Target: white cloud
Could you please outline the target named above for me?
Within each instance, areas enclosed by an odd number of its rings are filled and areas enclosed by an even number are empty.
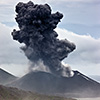
[[[76,69],[83,72],[87,74],[96,74],[100,75],[100,57],[100,48],[99,43],[100,45],[100,39],[95,39],[92,37],[88,35],[78,35],[72,32],[70,32],[64,29],[57,28],[56,30],[59,34],[59,38],[61,39],[65,39],[66,38],[70,41],[74,42],[76,45],[76,50],[71,53],[65,60],[65,62],[71,65],[72,69]],[[13,40],[12,41],[11,33],[11,29],[8,27],[2,24],[0,24],[0,67],[8,69],[11,69],[9,70],[10,72],[12,68],[12,73],[14,73],[15,71],[13,70],[17,69],[21,71],[19,71],[21,73],[26,68],[25,66],[27,65],[28,61],[24,55],[25,54],[21,53],[19,47],[21,45]],[[17,72],[16,70],[16,75],[18,75]],[[14,66],[17,66],[16,69]],[[13,67],[9,67],[9,66],[13,66]],[[22,66],[22,67],[19,66],[23,65]]]
[[[68,31],[64,29],[57,28],[56,30],[58,34],[59,32],[59,38],[62,39],[66,38],[70,41],[74,42],[76,45],[76,49],[77,50],[73,51],[73,53],[68,56],[69,57],[65,59],[65,62],[69,63],[72,67],[72,69],[78,69],[87,74],[99,74],[100,76],[100,69],[99,71],[100,67],[100,39],[96,39],[92,37],[89,35],[78,35],[72,32]]]
[[[95,74],[100,75],[100,43],[100,39],[95,39],[92,37],[88,35],[78,35],[72,32],[68,31],[64,29],[57,28],[56,30],[59,35],[60,40],[61,39],[65,39],[66,38],[70,41],[71,41],[76,44],[76,50],[71,53],[64,61],[70,65],[71,65],[72,69],[76,69],[86,74]],[[28,61],[22,52],[20,52],[20,48],[19,50],[20,45],[19,43],[13,40],[11,36],[11,32],[12,30],[8,27],[2,24],[0,24],[0,67],[12,72],[13,73],[17,75],[21,74],[19,73],[24,73],[27,68]],[[19,70],[19,72],[17,71],[15,70]]]
[[[11,71],[12,73],[16,72],[15,74],[17,75],[21,73],[20,71],[24,72],[21,70],[24,69],[22,70],[26,69],[26,66],[28,61],[22,52],[19,47],[20,47],[20,44],[13,40],[11,36],[11,30],[12,32],[11,28],[8,27],[0,23],[0,68],[4,68],[9,70],[7,71]]]
[[[12,74],[13,75],[20,77],[26,74],[27,72],[28,74],[28,65],[26,64],[21,65],[23,64],[2,64],[1,66],[0,64],[0,68],[1,68],[6,71]],[[24,67],[23,68],[23,66],[24,66]]]
[[[0,52],[0,58],[2,55],[6,55],[7,53],[10,53],[12,55],[14,53],[15,55],[18,54],[17,56],[20,55],[20,54],[23,55],[21,52],[19,48],[21,46],[19,43],[13,40],[12,36],[11,36],[12,28],[8,27],[6,25],[0,23],[0,51],[2,51],[2,53]],[[12,51],[14,51],[12,52]],[[18,51],[17,51],[18,50]],[[17,51],[17,52],[16,51]]]

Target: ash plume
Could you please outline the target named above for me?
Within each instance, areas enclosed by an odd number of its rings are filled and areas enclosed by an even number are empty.
[[[58,35],[54,30],[57,26],[58,22],[59,23],[63,16],[64,15],[59,12],[53,13],[50,12],[52,11],[49,5],[47,4],[42,5],[34,4],[34,3],[30,1],[27,3],[19,2],[16,6],[16,12],[17,14],[15,19],[18,24],[19,28],[19,30],[17,31],[14,29],[12,33],[13,39],[16,40],[21,43],[24,43],[25,45],[22,49],[25,53],[25,54],[30,61],[37,64],[40,61],[38,60],[42,60],[44,65],[49,68],[50,72],[56,75],[64,76],[62,75],[63,71],[67,76],[67,70],[65,73],[65,68],[63,64],[61,62],[63,59],[67,57],[69,53],[73,51],[75,49],[75,45],[67,40],[68,39],[63,40],[59,40],[57,37]]]

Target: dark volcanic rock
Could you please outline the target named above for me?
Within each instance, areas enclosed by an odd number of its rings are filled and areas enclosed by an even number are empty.
[[[74,71],[74,73],[75,73],[73,77],[68,77],[70,78],[64,77],[59,77],[49,73],[43,72],[33,72],[29,73],[18,80],[14,82],[11,84],[9,85],[11,86],[19,88],[26,90],[34,91],[37,92],[47,94],[51,94],[64,96],[75,97],[95,97],[100,96],[100,84],[97,82],[91,79],[77,71]]]
[[[0,84],[4,85],[15,80],[15,79],[18,78],[13,75],[7,72],[0,68]]]

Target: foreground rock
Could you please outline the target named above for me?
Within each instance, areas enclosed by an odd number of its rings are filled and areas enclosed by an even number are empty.
[[[0,100],[76,100],[74,99],[68,99],[60,97],[50,96],[40,95],[36,93],[28,92],[20,90],[16,89],[18,88],[5,87],[0,85]]]

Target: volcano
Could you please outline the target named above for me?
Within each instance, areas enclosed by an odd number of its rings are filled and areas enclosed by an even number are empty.
[[[65,96],[74,97],[95,97],[100,96],[100,84],[97,82],[77,71],[72,71],[69,67],[65,66],[62,62],[67,56],[68,58],[68,54],[75,50],[76,46],[74,43],[66,39],[61,39],[63,40],[58,39],[58,35],[55,29],[63,17],[63,14],[59,12],[52,13],[52,11],[51,7],[47,4],[34,4],[34,3],[30,1],[26,3],[20,2],[16,5],[16,6],[15,10],[17,14],[15,19],[18,24],[19,30],[14,29],[12,33],[11,34],[14,40],[18,41],[19,43],[23,43],[24,45],[25,46],[21,47],[27,58],[32,64],[29,65],[30,72],[24,76],[18,79],[10,84],[8,85],[11,86],[16,87],[25,90],[32,91],[44,94],[48,94]],[[40,67],[42,66],[48,69],[49,70],[48,74],[47,72],[39,71],[34,71],[32,70],[37,68],[35,67]],[[74,73],[73,75],[70,73]]]
[[[74,71],[74,76],[72,77],[61,77],[63,76],[59,77],[54,75],[50,73],[38,71],[36,72],[31,72],[27,74],[21,78],[16,81],[15,81],[8,85],[11,86],[15,87],[25,90],[32,91],[44,94],[59,95],[66,97],[99,97],[100,95],[100,83],[97,82],[88,77],[77,71]]]

